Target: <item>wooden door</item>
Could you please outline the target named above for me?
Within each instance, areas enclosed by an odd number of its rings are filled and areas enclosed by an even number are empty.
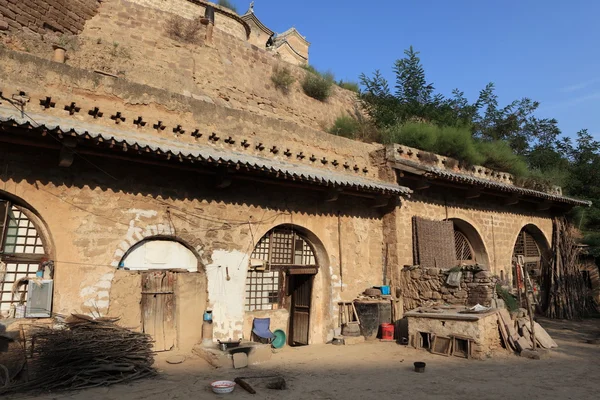
[[[142,321],[143,331],[154,338],[154,351],[167,351],[174,348],[176,339],[174,290],[176,274],[169,271],[154,271],[142,273]]]
[[[290,345],[296,346],[301,345],[308,345],[309,339],[310,312],[313,280],[314,275],[293,275],[289,277],[292,290],[291,315],[290,340]]]

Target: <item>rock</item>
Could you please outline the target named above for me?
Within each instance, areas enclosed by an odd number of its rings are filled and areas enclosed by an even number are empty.
[[[186,359],[185,356],[181,355],[172,355],[166,359],[166,362],[169,364],[179,364],[183,363]]]
[[[475,278],[480,279],[488,279],[491,277],[491,273],[488,271],[481,271],[475,274]]]
[[[9,26],[7,22],[3,20],[0,19],[0,30],[8,30],[9,28]]]
[[[539,349],[539,348],[535,350],[525,349],[520,352],[520,356],[523,357],[537,360],[546,359],[550,358],[550,351],[546,349]]]
[[[442,299],[442,295],[438,292],[432,292],[432,298],[436,300],[438,300]]]
[[[422,292],[421,297],[425,299],[430,299],[432,296],[432,292],[430,291],[425,291],[427,292]]]
[[[438,268],[430,268],[425,271],[427,271],[427,275],[430,275],[435,276],[439,275],[440,271],[440,269]]]

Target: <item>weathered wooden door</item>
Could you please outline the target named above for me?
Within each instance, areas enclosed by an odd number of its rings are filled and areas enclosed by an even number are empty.
[[[143,331],[152,336],[155,342],[154,347],[154,351],[167,351],[174,348],[176,339],[175,312],[175,298],[174,291],[176,274],[169,271],[154,271],[143,273],[142,278],[142,302],[141,300]]]
[[[308,345],[309,341],[309,334],[310,312],[313,279],[314,275],[293,275],[289,277],[292,290],[290,340],[290,345]]]

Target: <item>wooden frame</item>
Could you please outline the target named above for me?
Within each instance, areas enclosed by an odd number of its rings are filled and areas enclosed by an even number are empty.
[[[432,345],[432,340],[433,334],[429,332],[417,332],[417,334],[415,338],[415,347],[418,349],[425,349],[430,350]],[[424,346],[424,338],[427,338],[428,344],[428,346]]]
[[[431,353],[441,355],[448,356],[451,354],[453,342],[453,338],[449,337],[438,336],[436,335],[433,339],[430,350]]]
[[[451,352],[452,356],[470,359],[472,355],[471,353],[472,349],[472,344],[473,340],[470,338],[465,336],[454,335],[452,338],[452,350]],[[466,352],[464,353],[459,350],[458,341],[466,342]]]

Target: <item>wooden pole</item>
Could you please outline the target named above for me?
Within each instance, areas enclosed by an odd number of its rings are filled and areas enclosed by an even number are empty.
[[[534,317],[534,310],[532,310],[531,303],[528,292],[529,285],[528,284],[528,274],[524,267],[522,269],[524,277],[523,279],[524,283],[525,293],[526,302],[530,320],[531,332],[532,348],[535,352],[536,348],[535,328]]]

